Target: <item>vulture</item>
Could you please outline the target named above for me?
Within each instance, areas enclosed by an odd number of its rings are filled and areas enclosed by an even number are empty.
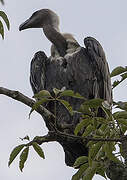
[[[110,76],[109,69],[106,59],[104,51],[101,45],[95,38],[91,37],[85,37],[84,42],[85,47],[81,47],[72,35],[68,33],[62,34],[59,29],[59,18],[56,13],[48,9],[42,9],[33,13],[32,16],[19,26],[20,31],[31,28],[42,28],[44,33],[48,40],[52,43],[51,48],[51,56],[47,57],[45,53],[41,51],[37,52],[34,56],[31,62],[30,71],[30,83],[34,94],[35,94],[44,89],[49,91],[53,94],[53,88],[61,89],[65,88],[68,90],[72,90],[76,93],[77,92],[81,95],[88,99],[100,98],[106,100],[111,106],[112,102],[112,93]],[[67,100],[75,111],[74,115],[72,117],[64,106],[57,101],[56,108],[56,113],[57,129],[62,132],[70,134],[74,134],[74,130],[76,126],[81,120],[80,113],[76,112],[79,110],[82,100],[70,97],[66,97],[65,100]],[[59,139],[58,143],[59,142],[62,146],[64,150],[65,154],[65,163],[69,166],[73,166],[76,159],[80,156],[88,155],[88,148],[84,145],[78,142],[71,143],[66,140],[64,141]],[[49,110],[54,113],[54,103],[50,102],[43,105]],[[98,112],[98,116],[104,117],[105,115],[101,108]],[[50,132],[53,128],[47,123],[46,125]]]

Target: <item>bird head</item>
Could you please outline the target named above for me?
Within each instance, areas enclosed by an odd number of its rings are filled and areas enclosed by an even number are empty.
[[[32,16],[20,25],[19,28],[20,31],[31,28],[42,28],[46,25],[50,25],[54,27],[57,31],[59,28],[58,29],[59,25],[59,18],[56,13],[48,9],[42,9],[40,10],[39,10],[33,13]]]

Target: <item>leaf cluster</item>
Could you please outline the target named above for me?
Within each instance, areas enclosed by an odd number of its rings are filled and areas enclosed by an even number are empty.
[[[58,102],[62,104],[68,111],[71,114],[69,115],[73,115],[74,112],[69,102],[63,99],[62,98],[66,96],[72,97],[74,98],[81,99],[85,100],[86,99],[79,94],[80,93],[75,93],[71,90],[61,90],[54,88],[53,90],[53,94],[52,96],[50,92],[46,90],[42,90],[38,93],[33,96],[37,101],[36,102],[33,106],[29,114],[29,118],[31,114],[31,113],[39,107],[39,106],[44,104],[45,103],[51,102],[51,101],[55,103]]]
[[[116,156],[124,157],[123,148],[121,141],[116,140],[120,139],[122,135],[125,135],[127,128],[127,102],[113,102],[113,106],[111,107],[107,102],[102,99],[95,99],[87,100],[79,94],[75,93],[71,90],[61,90],[54,88],[52,93],[46,90],[43,90],[33,96],[36,100],[36,101],[31,110],[29,115],[40,106],[51,101],[54,102],[55,107],[55,102],[59,102],[67,109],[69,113],[73,116],[74,112],[75,112],[67,100],[64,100],[64,97],[68,97],[68,96],[73,98],[82,99],[83,101],[78,111],[81,115],[80,121],[75,128],[74,132],[75,136],[80,136],[83,138],[85,143],[87,138],[87,146],[89,150],[88,157],[86,156],[79,157],[74,163],[73,167],[78,169],[77,173],[73,175],[72,180],[80,180],[78,179],[87,180],[91,180],[96,173],[102,176],[107,179],[106,175],[107,163],[109,161],[113,161],[117,163],[124,163]],[[42,148],[35,142],[26,144],[22,144],[16,147],[12,152],[10,156],[9,162],[9,166],[17,156],[20,153],[19,167],[22,172],[26,161],[27,160],[30,146],[36,151],[41,158],[44,158],[44,154]],[[117,67],[112,71],[111,76],[112,77],[119,75],[123,78],[117,85],[121,82],[126,79],[126,74],[127,68]],[[105,113],[105,117],[98,117],[98,111],[99,107]],[[119,111],[112,113],[112,108],[119,108]],[[120,148],[119,149],[117,155],[115,154],[116,146]],[[21,140],[29,140],[29,136],[27,136]],[[116,87],[113,82],[113,88]]]
[[[117,124],[114,119],[115,115],[111,113],[111,112],[110,108],[104,105],[104,101],[100,99],[93,99],[86,102],[81,105],[83,110],[83,112],[87,112],[87,115],[85,114],[82,115],[82,119],[80,123],[76,126],[74,133],[77,135],[81,134],[82,137],[87,138],[91,138],[95,140],[88,141],[87,145],[89,149],[88,157],[79,157],[76,161],[74,165],[75,168],[79,166],[79,169],[77,173],[72,177],[72,180],[79,180],[81,177],[83,180],[87,179],[91,180],[96,173],[102,176],[106,179],[106,175],[105,174],[107,165],[106,163],[106,159],[108,159],[120,163],[119,159],[117,159],[114,153],[117,142],[113,141],[106,141],[106,139],[110,139],[119,138],[120,136],[120,132],[118,128],[117,129]],[[93,108],[95,112],[97,112],[98,108],[102,108],[103,110],[106,114],[106,118],[101,117],[97,117],[96,113],[93,113]]]
[[[44,153],[41,147],[35,142],[34,142],[29,145],[29,143],[27,144],[22,144],[15,147],[12,151],[9,158],[8,166],[10,166],[17,156],[20,154],[19,161],[19,168],[21,171],[22,172],[26,161],[27,161],[30,148],[29,146],[30,146],[31,145],[36,152],[41,158],[45,159]],[[22,140],[29,140],[29,138],[27,135],[24,139],[23,137]]]
[[[9,31],[10,27],[10,25],[9,20],[6,14],[4,13],[6,12],[0,11],[0,16],[5,23]],[[0,19],[0,33],[3,39],[4,39],[4,27],[2,22]],[[2,0],[1,2],[3,2]]]
[[[81,107],[82,112],[86,113],[87,115],[84,114],[80,123],[76,125],[75,131],[75,135],[78,135],[81,131],[82,133],[82,137],[86,137],[96,139],[96,141],[89,141],[87,145],[89,148],[89,152],[88,157],[84,156],[80,157],[76,160],[74,164],[74,168],[79,168],[76,174],[72,176],[72,180],[77,180],[81,179],[84,180],[86,179],[91,180],[95,174],[98,174],[102,176],[106,179],[108,178],[106,176],[107,162],[111,161],[122,164],[123,163],[121,159],[123,159],[125,155],[123,152],[123,146],[121,142],[114,140],[118,138],[125,135],[127,130],[127,102],[113,102],[113,107],[111,108],[119,108],[119,111],[112,113],[110,109],[106,106],[105,106],[104,102],[98,101],[98,102],[94,99],[95,100],[91,100],[86,103],[82,104]],[[111,74],[111,77],[120,76],[121,80],[114,81],[112,86],[114,88],[119,84],[124,81],[127,77],[127,67],[121,67],[121,66],[114,69]],[[97,110],[97,106],[101,107],[104,111],[106,114],[106,118],[98,117],[96,117],[96,114],[91,113],[91,108],[93,108]],[[106,139],[111,139],[115,141],[107,141],[106,141]],[[117,151],[118,151],[117,155],[115,154],[116,148],[117,146]],[[95,101],[92,104],[91,101]],[[101,141],[97,140],[101,139]]]

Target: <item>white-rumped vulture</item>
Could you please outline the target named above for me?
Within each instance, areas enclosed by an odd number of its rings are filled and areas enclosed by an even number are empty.
[[[61,89],[64,87],[79,93],[87,99],[100,98],[106,100],[110,105],[112,102],[112,95],[110,75],[108,66],[103,48],[97,40],[91,37],[88,37],[84,39],[85,48],[80,46],[71,34],[61,34],[59,30],[59,19],[57,15],[52,11],[48,9],[41,9],[43,10],[36,11],[30,18],[20,25],[19,29],[20,31],[25,29],[32,28],[42,28],[44,33],[48,39],[52,43],[51,52],[51,56],[48,58],[45,53],[40,51],[36,53],[31,63],[30,77],[30,81],[34,94],[39,92],[40,90],[45,89],[51,92],[53,88]],[[57,113],[56,111],[58,130],[66,133],[73,134],[75,127],[80,120],[80,116],[79,113],[75,113],[72,117],[68,112],[64,106],[57,102]],[[65,152],[65,161],[67,165],[72,166],[76,159],[80,156],[87,155],[89,150],[83,145],[79,143],[72,143],[65,141],[59,140],[59,143],[62,145]],[[69,97],[65,99],[67,99],[75,111],[79,109],[82,101],[74,98]],[[53,113],[54,111],[54,103],[49,103],[44,106]],[[104,116],[104,112],[100,109],[97,116]],[[50,131],[52,128],[47,122],[46,125]]]

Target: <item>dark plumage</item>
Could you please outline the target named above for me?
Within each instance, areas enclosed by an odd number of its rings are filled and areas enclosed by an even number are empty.
[[[47,57],[44,52],[40,52],[42,51],[38,52],[34,55],[34,57],[31,62],[30,73],[30,82],[32,89],[34,93],[35,94],[39,92],[40,91],[45,88],[45,78],[46,80],[45,73],[45,69],[47,58]]]
[[[79,93],[87,99],[100,98],[107,100],[110,105],[112,102],[112,96],[111,83],[108,65],[105,56],[103,49],[99,42],[95,39],[91,37],[84,38],[84,43],[87,48],[80,47],[76,40],[74,39],[72,35],[62,35],[59,31],[59,21],[58,17],[55,13],[50,10],[46,9],[42,9],[34,13],[25,23],[21,24],[19,29],[21,30],[29,28],[42,28],[47,38],[53,43],[51,51],[51,57],[47,58],[44,52],[37,52],[32,60],[31,65],[30,82],[34,93],[36,93],[43,89],[45,89],[51,92],[54,87],[60,89],[65,87],[74,91]],[[58,130],[67,133],[72,134],[77,124],[80,120],[80,116],[79,113],[75,113],[72,117],[68,112],[64,106],[57,102],[56,108],[57,112],[56,113],[58,127]],[[65,161],[67,165],[72,166],[75,161],[79,156],[88,155],[88,150],[83,144],[75,143],[68,143],[67,141],[63,141],[59,140],[59,143],[62,145],[65,152]],[[74,110],[78,110],[83,100],[67,97],[65,99],[69,102]],[[45,107],[54,113],[54,106],[53,102],[51,102],[47,104],[46,103]],[[99,113],[98,111],[98,116],[104,116],[101,109]],[[47,124],[46,124],[49,130],[53,130]],[[64,129],[62,127],[66,125],[69,127]]]
[[[96,95],[105,100],[107,100],[110,105],[112,104],[112,94],[111,85],[110,74],[108,64],[106,60],[106,57],[103,49],[101,45],[95,38],[92,37],[88,37],[84,39],[84,43],[86,47],[87,51],[88,54],[91,60],[91,62],[95,68],[95,72],[96,74],[98,86],[99,86],[96,92]],[[98,96],[97,94],[98,92]]]

